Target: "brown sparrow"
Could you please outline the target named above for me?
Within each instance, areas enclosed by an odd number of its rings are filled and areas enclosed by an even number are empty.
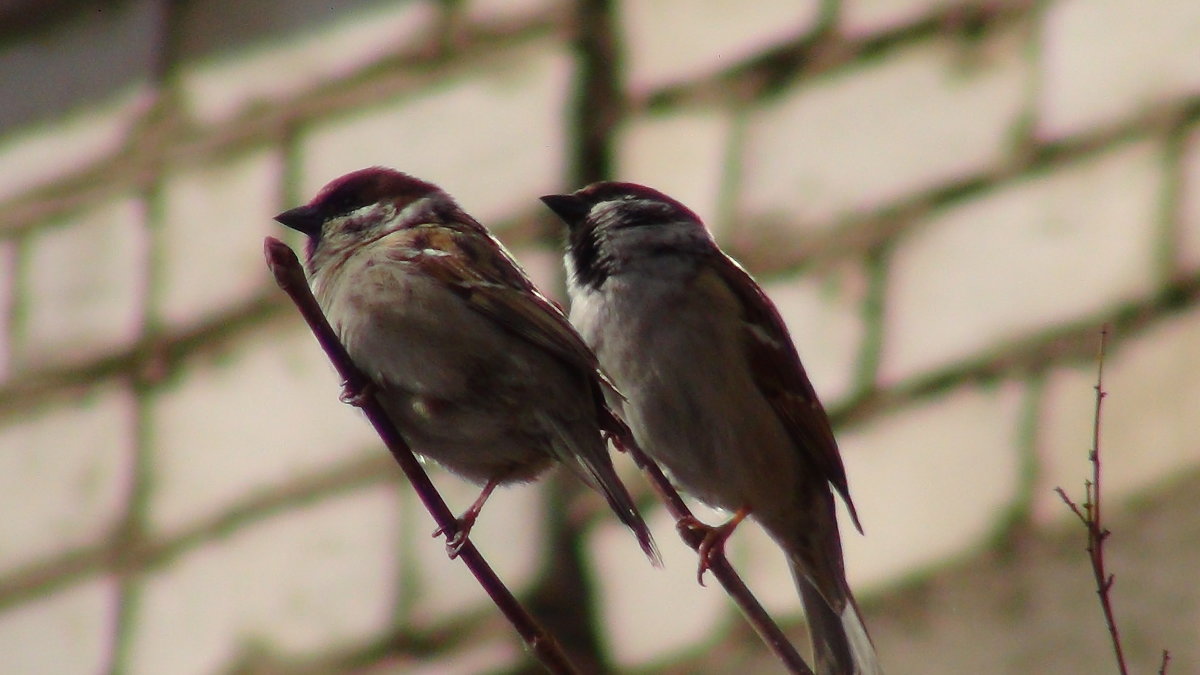
[[[447,544],[452,557],[462,545],[486,499],[497,485],[533,480],[557,461],[565,464],[586,483],[603,494],[619,519],[633,530],[647,555],[658,560],[651,535],[611,463],[605,436],[623,432],[622,424],[606,407],[597,360],[557,306],[540,293],[499,241],[437,186],[388,168],[370,167],[329,182],[309,203],[276,215],[278,222],[308,235],[306,265],[314,295],[355,364],[371,381],[367,391],[349,393],[375,396],[414,450],[484,488],[478,500],[459,518],[459,527]]]

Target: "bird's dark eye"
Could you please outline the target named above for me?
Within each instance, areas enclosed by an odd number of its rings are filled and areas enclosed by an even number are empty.
[[[653,226],[672,220],[672,212],[668,206],[656,203],[630,201],[621,212],[618,226],[622,228]]]

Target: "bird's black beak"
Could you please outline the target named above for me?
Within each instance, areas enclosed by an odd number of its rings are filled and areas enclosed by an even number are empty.
[[[590,210],[590,206],[583,198],[570,194],[564,195],[552,195],[542,196],[540,199],[571,228],[576,227],[586,218]]]
[[[317,209],[307,205],[303,205],[283,212],[273,217],[276,221],[288,227],[303,233],[311,237],[317,237],[320,232],[324,219]]]

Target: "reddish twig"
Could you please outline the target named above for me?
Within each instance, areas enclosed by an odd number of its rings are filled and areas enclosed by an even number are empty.
[[[712,551],[709,557],[709,568],[736,604],[752,627],[790,673],[801,675],[814,675],[812,671],[783,632],[753,595],[729,562],[722,548],[718,547]],[[660,468],[644,453],[629,434],[614,440],[621,449],[629,453],[650,479],[652,485],[677,523],[680,536],[687,545],[698,551],[704,539],[703,533],[683,525],[690,520],[695,521],[694,516]]]
[[[1096,392],[1092,434],[1092,447],[1089,454],[1089,459],[1092,466],[1092,479],[1084,482],[1085,498],[1081,505],[1074,502],[1060,486],[1055,491],[1086,528],[1087,536],[1086,550],[1090,561],[1102,609],[1113,647],[1120,675],[1127,675],[1128,671],[1117,625],[1112,607],[1110,592],[1114,582],[1114,576],[1106,570],[1104,554],[1104,542],[1112,533],[1103,526],[1102,513],[1100,432],[1101,432],[1102,403],[1107,394],[1103,388],[1103,370],[1108,331],[1106,327],[1101,330],[1098,358],[1097,379],[1094,388]]]
[[[1164,649],[1162,652],[1161,662],[1160,667],[1158,671],[1158,675],[1166,675],[1170,658],[1170,652]]]
[[[363,391],[368,381],[352,362],[321,310],[310,290],[303,270],[295,254],[286,244],[272,237],[267,237],[264,246],[267,263],[278,284],[294,302],[350,391]],[[552,673],[574,674],[578,672],[555,639],[528,612],[502,582],[468,538],[459,550],[458,555],[493,601],[518,632],[533,655]],[[443,532],[452,533],[458,531],[456,519],[391,421],[374,397],[368,396],[357,402],[412,485],[420,499]]]

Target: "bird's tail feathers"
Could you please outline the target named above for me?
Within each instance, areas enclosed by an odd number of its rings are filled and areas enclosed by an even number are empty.
[[[580,450],[563,457],[564,461],[586,484],[602,493],[612,510],[621,522],[632,530],[647,557],[655,567],[662,567],[662,559],[648,526],[636,506],[632,497],[615,471],[605,443],[601,442],[590,452]],[[572,447],[571,437],[556,425],[551,425],[559,434],[561,447],[566,448]]]
[[[623,484],[610,465],[608,469],[609,476],[605,479],[597,477],[601,491],[604,495],[610,507],[617,515],[620,521],[633,531],[642,549],[647,557],[655,567],[662,567],[662,559],[648,526],[644,520]]]
[[[819,591],[796,560],[792,559],[790,564],[804,607],[812,641],[814,668],[817,675],[882,675],[882,668],[856,603],[847,588],[842,597],[829,600]]]

